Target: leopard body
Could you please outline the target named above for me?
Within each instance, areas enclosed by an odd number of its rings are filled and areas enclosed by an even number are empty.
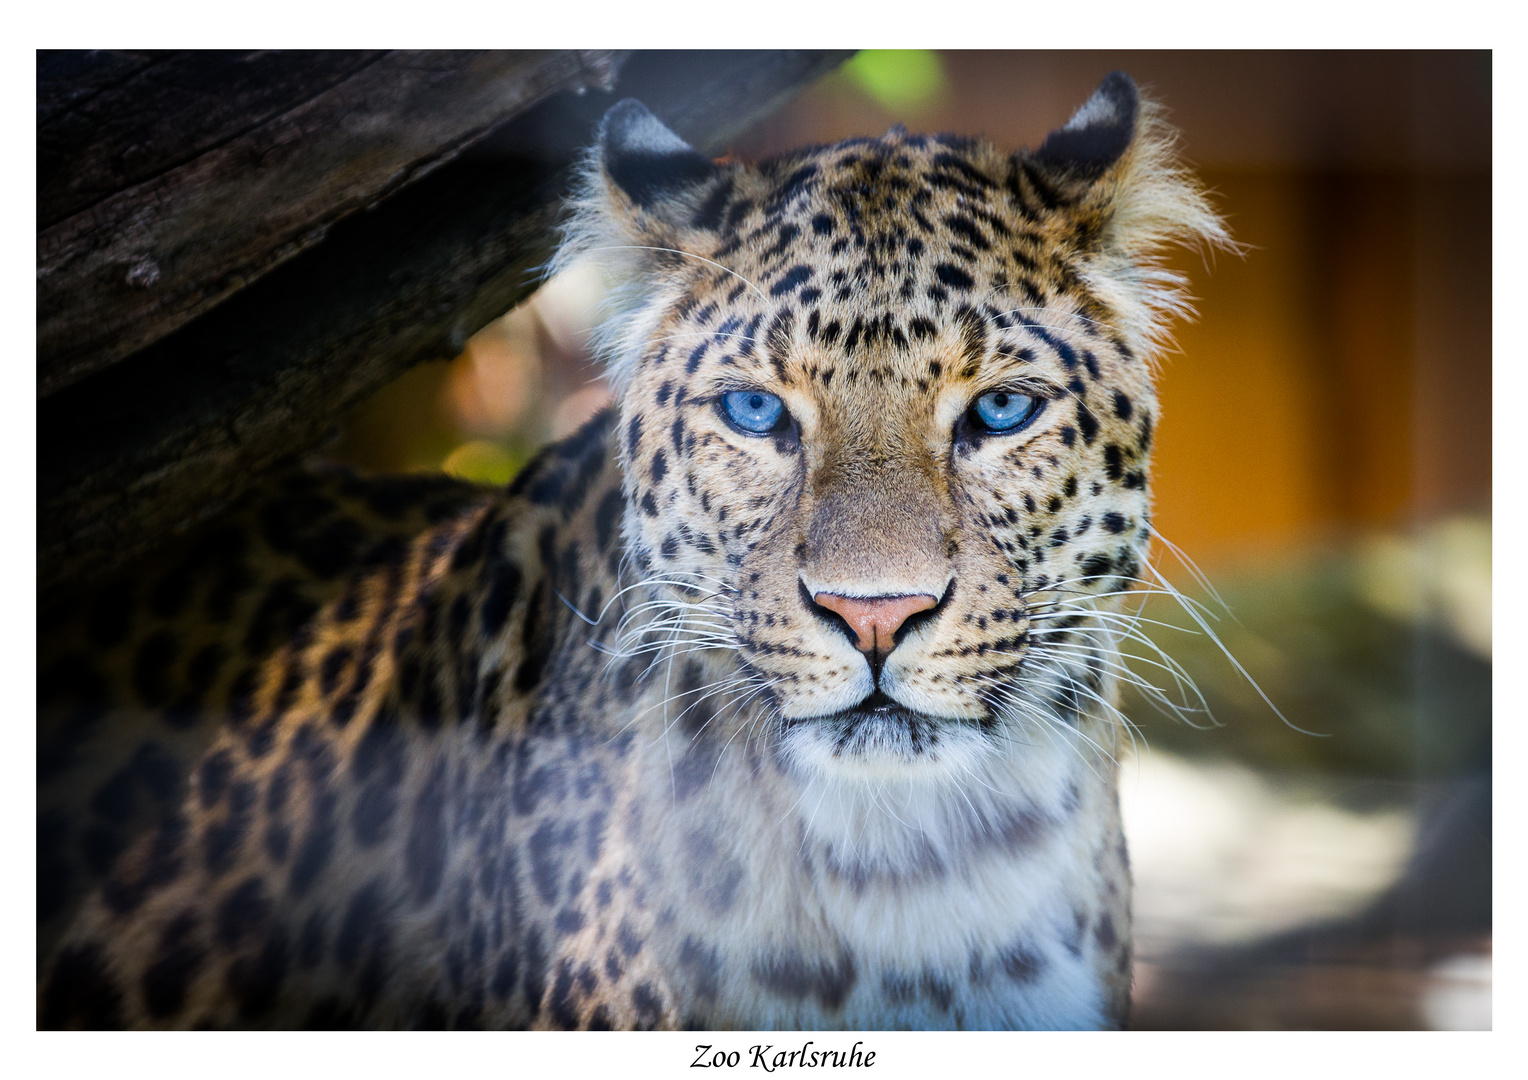
[[[1122,1026],[1130,996],[1130,881],[1116,789],[1120,726],[1113,614],[1140,574],[1150,538],[1149,459],[1157,413],[1150,358],[1182,293],[1155,260],[1164,242],[1225,239],[1153,107],[1118,73],[1037,150],[1008,155],[978,141],[893,132],[748,165],[706,161],[633,101],[608,114],[573,210],[563,257],[603,260],[620,298],[602,339],[617,403],[529,464],[506,492],[311,470],[290,476],[151,566],[48,614],[41,631],[39,750],[39,1024],[43,1026],[981,1028]],[[845,612],[912,595],[929,601],[866,648]],[[1012,432],[982,429],[972,402],[992,392],[1032,404],[1033,418]],[[739,428],[728,400],[780,401],[784,419],[764,433]]]

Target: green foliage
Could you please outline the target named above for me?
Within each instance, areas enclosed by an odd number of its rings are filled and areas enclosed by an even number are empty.
[[[456,478],[496,487],[507,485],[524,463],[527,455],[495,442],[484,440],[473,440],[458,447],[447,456],[441,466],[443,471]]]
[[[933,50],[863,50],[845,64],[842,70],[852,83],[890,112],[903,112],[932,104],[946,88],[946,74],[940,57]]]

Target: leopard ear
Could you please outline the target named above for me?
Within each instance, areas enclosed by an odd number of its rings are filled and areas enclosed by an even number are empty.
[[[610,199],[605,212],[616,215],[635,214],[641,219],[633,225],[696,229],[715,228],[713,208],[718,190],[725,188],[727,169],[708,160],[666,126],[638,100],[626,99],[612,107],[601,122],[596,147],[598,167]]]
[[[716,267],[709,257],[717,245],[727,207],[739,178],[749,172],[746,166],[713,163],[667,127],[641,103],[628,98],[607,111],[577,179],[563,226],[561,246],[546,270],[553,274],[587,259],[600,269],[609,287],[606,318],[594,338],[594,346],[606,364],[613,388],[620,395],[667,304],[676,298],[688,273],[698,267]]]
[[[1130,76],[1113,71],[1064,126],[1050,133],[1037,150],[1021,152],[1013,157],[1015,189],[1029,206],[1070,223],[1070,242],[1083,254],[1078,266],[1081,276],[1113,311],[1113,323],[1125,331],[1133,349],[1150,353],[1164,339],[1170,318],[1189,313],[1183,279],[1161,262],[1166,246],[1235,248],[1197,179],[1178,160],[1175,131],[1164,121],[1161,108],[1140,96]]]
[[[1139,95],[1133,81],[1125,72],[1115,71],[1105,77],[1096,91],[1064,126],[1051,132],[1038,149],[1028,156],[1029,161],[1044,171],[1061,179],[1087,182],[1097,180],[1124,157],[1137,134],[1140,109]]]

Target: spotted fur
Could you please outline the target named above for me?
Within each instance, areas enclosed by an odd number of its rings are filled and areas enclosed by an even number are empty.
[[[1119,73],[1037,150],[1008,155],[978,141],[893,131],[752,165],[708,162],[633,101],[610,111],[577,200],[561,260],[599,258],[621,287],[602,340],[619,403],[534,461],[505,493],[434,481],[364,481],[345,474],[301,474],[165,562],[49,616],[43,629],[39,766],[39,1023],[44,1026],[1093,1027],[1123,1024],[1129,1001],[1129,874],[1116,797],[1117,663],[1111,614],[1139,575],[1148,544],[1153,352],[1182,295],[1156,260],[1164,242],[1225,239],[1195,184],[1173,164],[1170,131]],[[817,595],[937,597],[899,628],[894,649],[867,655]],[[1044,401],[1029,427],[1001,436],[971,426],[974,397],[999,387]],[[765,437],[729,425],[719,399],[739,388],[778,395],[791,420]]]

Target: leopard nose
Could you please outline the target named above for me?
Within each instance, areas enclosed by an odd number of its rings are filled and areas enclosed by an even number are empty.
[[[911,615],[934,608],[939,602],[935,596],[925,594],[870,597],[849,597],[819,591],[811,597],[816,604],[840,616],[857,637],[856,646],[862,652],[889,653],[894,647],[894,636]]]

